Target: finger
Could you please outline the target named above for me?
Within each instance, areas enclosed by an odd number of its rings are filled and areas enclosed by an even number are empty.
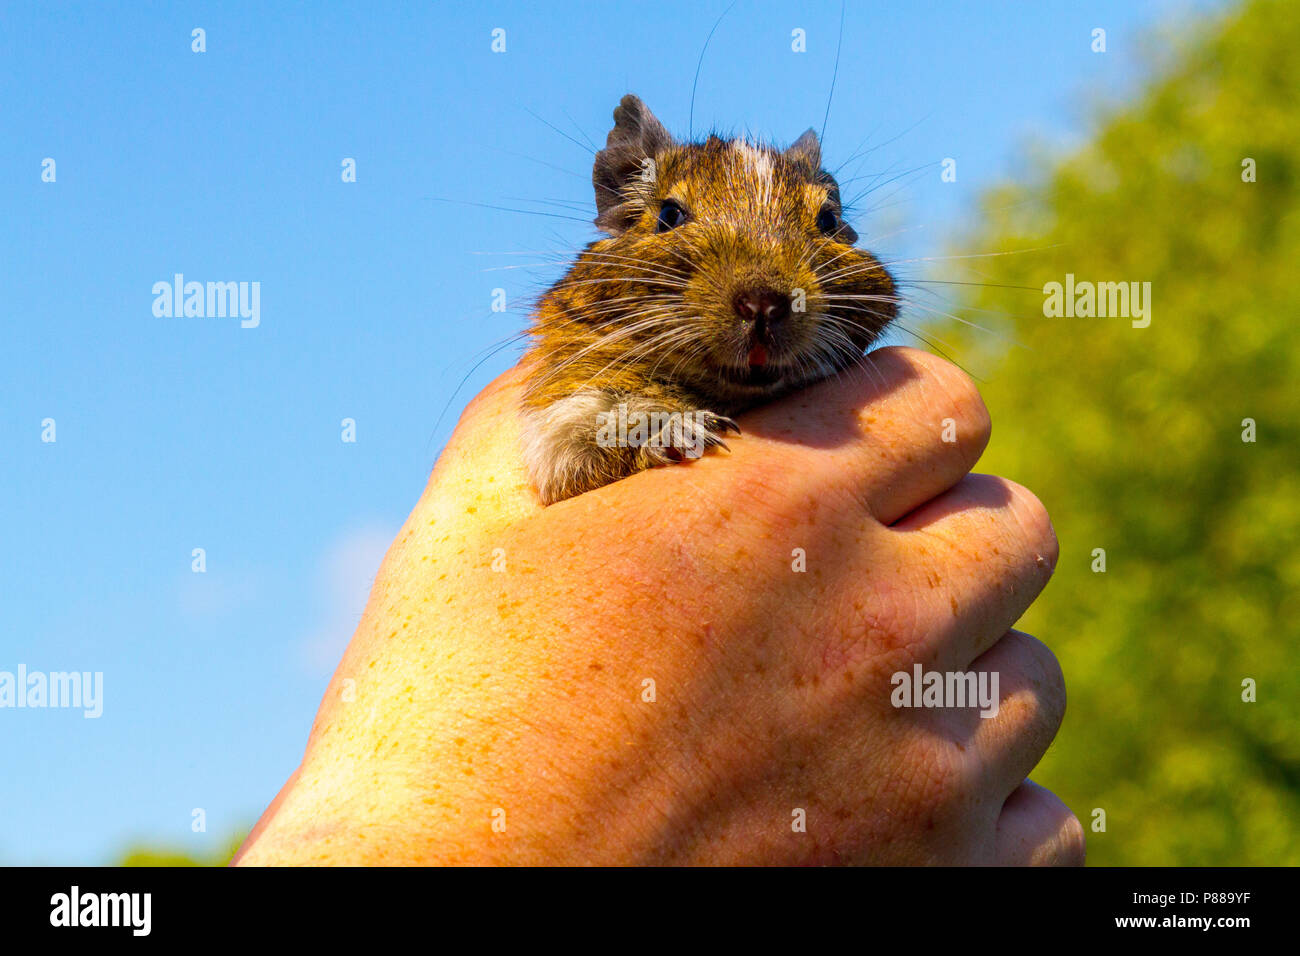
[[[933,596],[917,603],[917,633],[923,633],[936,650],[939,669],[963,669],[1008,631],[1047,584],[1059,555],[1058,543],[1046,510],[1032,493],[1015,483],[991,475],[967,475],[956,486],[892,526],[912,568],[925,579],[911,582]]]
[[[740,423],[745,435],[761,438],[763,442],[733,443],[735,462],[769,455],[771,442],[799,447],[823,460],[808,462],[808,470],[820,481],[857,495],[876,518],[887,525],[952,486],[973,467],[987,443],[990,427],[988,413],[972,381],[959,368],[931,354],[911,348],[891,347],[869,353],[862,365],[743,417]]]
[[[998,794],[1009,794],[1025,779],[1046,753],[1062,722],[1066,707],[1066,688],[1059,662],[1047,646],[1030,635],[1012,630],[970,666],[970,671],[983,676],[989,699],[961,712],[962,725],[957,730],[984,777]]]
[[[1085,862],[1086,840],[1082,825],[1065,804],[1049,790],[1027,780],[1013,792],[1004,805],[997,824],[996,861],[999,866],[1081,866]]]

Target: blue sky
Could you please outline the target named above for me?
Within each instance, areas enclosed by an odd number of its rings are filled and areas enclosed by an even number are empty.
[[[325,683],[357,620],[382,553],[414,503],[461,406],[515,356],[507,350],[472,370],[484,351],[526,325],[528,301],[559,269],[541,262],[595,237],[583,222],[472,204],[591,217],[590,140],[602,142],[619,96],[636,91],[674,133],[685,134],[699,49],[725,2],[644,3],[7,4],[0,33],[0,272],[6,312],[0,362],[0,670],[103,672],[103,716],[53,709],[0,709],[0,863],[105,863],[137,839],[200,852],[253,822],[297,763]],[[854,222],[865,243],[888,259],[942,256],[988,185],[1022,174],[1029,140],[1064,148],[1084,134],[1096,98],[1122,95],[1141,74],[1143,29],[1186,10],[1186,3],[848,4],[839,74],[823,146],[828,167],[871,148],[844,176],[888,178],[915,170],[867,196]],[[694,122],[787,142],[823,120],[835,54],[840,3],[739,0],[716,30],[700,71]],[[186,280],[259,282],[260,325],[242,329],[238,319],[155,317],[153,283]],[[957,183],[941,183],[938,162],[957,159]],[[1090,52],[1092,28],[1107,29],[1107,54]],[[495,287],[505,288],[510,311],[490,311]],[[807,31],[807,53],[791,52],[793,29]],[[506,30],[506,53],[491,52],[491,30]],[[193,809],[206,811],[207,833],[191,832]],[[193,28],[206,30],[206,53],[191,51]],[[341,441],[342,419],[356,420],[356,442]],[[205,549],[206,573],[191,571],[193,549]],[[340,178],[346,157],[356,159],[356,183]],[[41,441],[43,420],[54,419],[56,442]],[[55,182],[41,182],[44,159],[55,160]]]

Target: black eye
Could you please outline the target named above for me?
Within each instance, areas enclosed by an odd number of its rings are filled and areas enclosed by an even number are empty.
[[[660,210],[657,222],[656,231],[660,233],[676,228],[686,222],[688,217],[684,208],[674,200],[664,200]]]
[[[826,207],[821,210],[816,221],[816,225],[820,232],[826,235],[830,235],[838,230],[840,223],[838,216],[833,209]]]

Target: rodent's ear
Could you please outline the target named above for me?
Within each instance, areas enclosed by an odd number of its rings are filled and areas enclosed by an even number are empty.
[[[785,151],[785,157],[792,162],[805,166],[811,174],[817,173],[821,167],[821,148],[815,129],[809,128]]]
[[[636,95],[628,94],[622,98],[613,115],[615,125],[608,134],[605,148],[596,153],[593,170],[593,177],[598,215],[595,221],[597,226],[613,235],[623,232],[639,217],[654,181],[654,158],[673,145],[674,141],[666,129]]]

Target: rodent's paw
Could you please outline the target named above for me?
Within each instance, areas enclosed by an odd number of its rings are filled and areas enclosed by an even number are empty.
[[[735,421],[707,410],[671,411],[675,397],[635,395],[612,395],[594,390],[581,390],[543,407],[524,410],[521,431],[525,463],[542,502],[547,505],[603,486],[648,468],[699,458],[711,447],[727,448],[722,436],[741,432]]]
[[[716,447],[729,450],[722,436],[733,433],[740,435],[740,427],[731,419],[706,410],[697,410],[671,416],[640,450],[649,464],[671,464],[701,457],[708,449]]]

